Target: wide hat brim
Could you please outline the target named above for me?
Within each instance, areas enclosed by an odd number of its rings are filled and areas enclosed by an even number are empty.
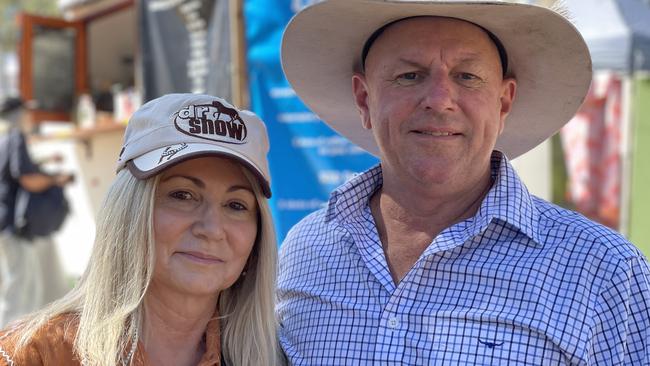
[[[333,129],[373,155],[379,156],[378,147],[371,132],[363,128],[353,100],[351,77],[361,70],[360,62],[363,45],[373,32],[389,22],[413,16],[437,16],[457,18],[479,25],[493,33],[502,43],[508,55],[508,75],[517,78],[516,98],[512,110],[505,123],[505,129],[498,139],[495,148],[514,158],[530,150],[552,135],[571,119],[582,103],[590,85],[592,74],[591,59],[585,41],[573,25],[561,15],[549,9],[533,5],[495,1],[414,1],[328,0],[308,7],[292,18],[283,35],[281,54],[283,70],[292,87],[305,104]]]

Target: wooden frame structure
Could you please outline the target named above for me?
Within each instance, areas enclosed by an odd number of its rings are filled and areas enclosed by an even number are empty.
[[[89,23],[97,19],[129,8],[134,6],[136,0],[120,0],[102,8],[97,8],[82,15],[75,21],[67,21],[61,18],[45,17],[22,13],[19,17],[19,22],[22,35],[18,45],[18,52],[20,63],[19,81],[21,97],[25,100],[33,100],[35,95],[33,75],[33,61],[35,56],[33,47],[34,31],[37,26],[54,29],[72,29],[75,33],[74,46],[75,50],[74,61],[74,91],[75,99],[81,94],[88,92],[88,61],[87,28]],[[30,112],[32,120],[37,123],[47,120],[58,121],[71,121],[71,111],[56,111],[40,109],[38,107]]]

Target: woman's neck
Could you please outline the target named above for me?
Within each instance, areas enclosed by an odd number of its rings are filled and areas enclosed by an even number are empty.
[[[153,365],[194,365],[198,363],[205,351],[203,337],[209,320],[213,317],[217,304],[218,295],[211,299],[182,297],[177,294],[168,294],[160,293],[155,286],[151,286],[145,297],[144,302],[143,323],[140,337],[148,358]]]

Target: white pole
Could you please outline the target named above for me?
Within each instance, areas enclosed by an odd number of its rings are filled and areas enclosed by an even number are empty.
[[[4,50],[0,46],[0,98],[4,97],[4,96],[9,94],[8,69],[7,61]]]

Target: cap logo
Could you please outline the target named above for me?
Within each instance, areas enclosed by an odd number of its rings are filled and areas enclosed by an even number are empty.
[[[174,125],[182,133],[195,137],[203,139],[226,143],[239,144],[246,144],[247,128],[244,122],[240,117],[238,111],[233,108],[226,107],[216,100],[210,104],[196,105],[190,105],[180,110],[174,119]]]
[[[166,147],[164,151],[162,153],[158,163],[159,164],[164,160],[169,161],[175,154],[189,146],[185,143],[183,143],[179,145],[174,145]]]

